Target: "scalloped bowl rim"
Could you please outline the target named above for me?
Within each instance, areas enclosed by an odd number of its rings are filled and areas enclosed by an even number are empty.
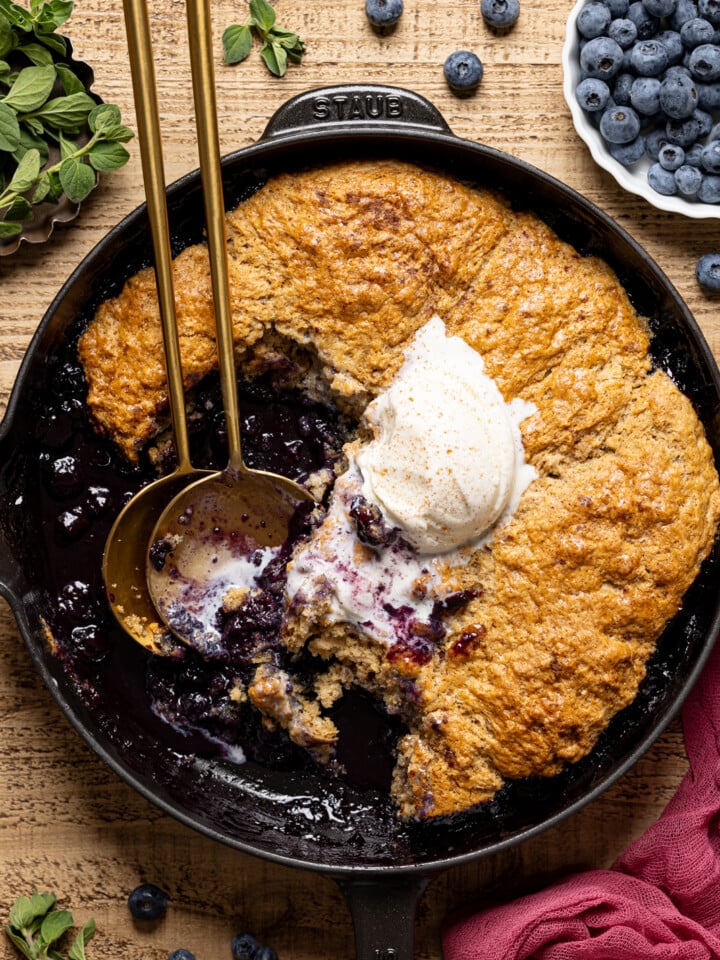
[[[588,147],[593,158],[598,165],[612,175],[619,185],[629,192],[639,196],[658,209],[698,219],[720,218],[720,204],[716,205],[687,200],[679,196],[665,196],[654,191],[647,182],[645,172],[649,163],[634,171],[623,166],[610,155],[598,131],[588,119],[575,97],[575,89],[580,78],[579,54],[579,39],[576,23],[579,12],[586,4],[587,0],[578,0],[567,19],[565,40],[562,51],[563,93],[571,113],[576,131]]]

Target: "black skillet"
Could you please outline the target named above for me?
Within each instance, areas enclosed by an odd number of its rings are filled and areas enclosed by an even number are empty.
[[[675,714],[706,659],[720,622],[717,545],[678,613],[661,638],[635,702],[614,719],[590,755],[554,778],[512,782],[490,803],[461,816],[423,824],[399,825],[383,792],[328,778],[307,768],[279,770],[253,762],[237,765],[192,751],[150,713],[141,693],[145,652],[108,627],[107,658],[91,659],[81,675],[51,653],[46,640],[52,533],[38,496],[38,475],[33,463],[44,404],[53,389],[57,358],[76,325],[89,319],[100,301],[119,292],[125,279],[152,261],[145,207],[140,207],[108,234],[75,270],[49,309],[29,347],[0,430],[0,591],[9,600],[32,658],[59,705],[83,737],[122,778],[173,817],[215,839],[282,864],[321,871],[337,880],[346,895],[354,918],[358,959],[410,960],[415,905],[428,880],[442,870],[510,847],[553,825],[599,795],[643,753]],[[420,96],[397,88],[354,85],[313,90],[288,102],[273,117],[259,142],[226,158],[224,168],[227,205],[234,205],[275,172],[346,158],[394,157],[421,163],[502,191],[515,206],[533,210],[581,252],[599,254],[615,268],[640,312],[651,320],[655,363],[667,371],[695,405],[717,457],[720,446],[720,387],[718,370],[706,342],[683,301],[649,256],[605,214],[561,183],[511,157],[453,135],[435,108]],[[203,220],[199,175],[193,172],[168,189],[172,238],[177,250],[200,239]]]

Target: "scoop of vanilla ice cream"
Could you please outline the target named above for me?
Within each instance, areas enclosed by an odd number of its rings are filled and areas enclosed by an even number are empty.
[[[356,462],[363,480],[362,495],[379,506],[388,521],[400,528],[405,539],[421,553],[443,553],[481,538],[517,500],[535,472],[525,464],[518,423],[534,409],[528,404],[507,404],[493,379],[485,375],[482,357],[461,338],[446,335],[444,322],[436,315],[418,333],[405,354],[404,363],[389,387],[368,406],[365,415],[375,437],[356,453]]]

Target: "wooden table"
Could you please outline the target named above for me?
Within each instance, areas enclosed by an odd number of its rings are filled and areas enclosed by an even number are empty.
[[[229,958],[231,937],[246,929],[278,949],[283,960],[333,960],[354,955],[351,925],[344,902],[331,881],[242,855],[194,833],[165,816],[117,779],[79,739],[35,674],[7,604],[0,602],[0,915],[4,921],[13,899],[37,886],[56,891],[80,921],[94,915],[100,932],[87,951],[93,960],[164,960],[172,950],[184,945],[201,960]],[[218,93],[223,151],[245,146],[259,137],[271,112],[291,95],[328,83],[362,81],[393,83],[411,88],[435,102],[456,134],[500,148],[560,178],[604,208],[653,255],[688,302],[717,355],[720,351],[720,322],[714,301],[699,290],[693,274],[696,258],[720,245],[717,225],[660,212],[622,190],[596,166],[575,133],[561,91],[560,55],[570,0],[525,0],[520,22],[509,36],[495,37],[483,27],[478,0],[406,0],[404,17],[394,34],[380,38],[367,26],[363,0],[277,0],[278,18],[308,41],[307,59],[279,81],[266,72],[257,55],[234,69],[220,64],[220,30],[246,15],[242,0],[213,0],[218,66]],[[662,811],[686,769],[682,735],[677,720],[643,759],[602,798],[555,829],[502,856],[450,871],[432,884],[421,903],[417,923],[417,958],[437,960],[441,955],[440,928],[451,908],[515,895],[572,868],[606,865]],[[52,243],[0,259],[0,404],[4,407],[26,346],[55,293],[81,259],[119,219],[144,199],[138,150],[134,143],[130,165],[105,177],[74,224],[58,229]],[[166,146],[166,173],[171,180],[197,166],[182,0],[151,1]],[[77,56],[94,65],[97,93],[120,106],[127,124],[135,126],[121,0],[76,0],[76,9],[64,30],[72,39]],[[477,50],[486,65],[480,92],[467,100],[454,97],[443,82],[442,63],[449,53],[462,46]],[[133,923],[126,906],[128,892],[142,881],[155,881],[168,891],[172,903],[164,920],[148,929]],[[1,938],[0,960],[16,956],[6,939]]]

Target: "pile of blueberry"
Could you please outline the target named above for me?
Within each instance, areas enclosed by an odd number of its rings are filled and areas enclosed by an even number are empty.
[[[711,204],[720,203],[720,125],[717,121],[720,108],[720,0],[590,0],[578,14],[577,25],[580,36],[580,62],[582,77],[576,89],[577,102],[596,124],[613,158],[630,168],[646,157],[649,162],[647,181],[656,192]]]

